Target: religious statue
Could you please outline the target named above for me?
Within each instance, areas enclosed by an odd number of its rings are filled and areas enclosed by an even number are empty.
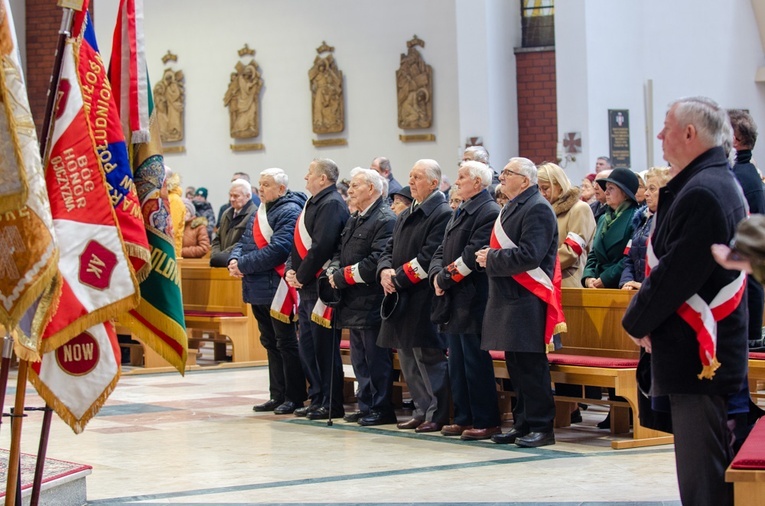
[[[416,46],[424,47],[426,43],[415,35],[413,39],[407,42],[408,50],[407,54],[401,54],[400,66],[396,73],[398,109],[398,126],[403,129],[431,128],[433,115],[432,106],[432,67],[425,63]]]
[[[263,84],[257,63],[252,58],[249,63],[236,62],[235,70],[230,77],[230,82],[224,97],[224,105],[228,107],[230,119],[230,134],[232,138],[239,139],[253,138],[259,136],[259,121],[258,114],[260,94]],[[255,52],[246,45],[239,51],[240,57],[248,54],[254,56]]]
[[[165,68],[162,78],[154,87],[154,99],[162,142],[173,142],[182,141],[184,137],[185,79],[182,71],[176,71],[170,68]],[[163,57],[163,62],[178,59],[168,51],[168,54]]]
[[[312,97],[312,116],[313,132],[321,134],[342,132],[344,128],[344,103],[343,74],[339,70],[332,54],[322,57],[321,54],[325,52],[333,53],[335,49],[324,42],[317,50],[318,54],[315,59],[313,67],[309,70],[309,78]]]

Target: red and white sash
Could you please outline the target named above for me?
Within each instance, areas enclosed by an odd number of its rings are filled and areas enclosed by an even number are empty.
[[[550,348],[554,334],[565,332],[567,328],[562,308],[561,283],[562,278],[559,260],[556,255],[553,280],[539,267],[523,273],[512,275],[513,279],[547,304],[545,328],[545,344]],[[501,212],[494,224],[490,240],[490,248],[495,249],[508,249],[517,248],[517,246],[504,231],[501,221],[502,214]]]
[[[290,322],[293,315],[297,314],[296,309],[298,302],[298,298],[297,291],[288,285],[284,279],[285,268],[285,264],[281,264],[273,269],[279,275],[280,281],[270,308],[270,313],[272,317],[286,323]],[[269,245],[274,231],[268,223],[265,203],[261,203],[255,216],[253,227],[253,233],[254,241],[258,248],[262,249]]]
[[[295,228],[294,239],[295,246],[301,259],[305,258],[312,245],[312,239],[307,230],[305,222],[305,205],[298,218],[297,224]],[[323,301],[319,298],[312,311],[311,320],[319,325],[327,328],[331,328],[332,322],[333,309],[326,306]],[[328,260],[316,274],[317,278],[321,273],[329,264]]]
[[[736,309],[741,302],[746,289],[746,276],[745,272],[740,272],[737,278],[722,288],[708,305],[697,293],[693,295],[678,308],[677,313],[696,333],[699,344],[699,356],[703,367],[697,379],[712,379],[717,369],[721,365],[717,360],[716,354],[717,344],[717,322],[726,318]],[[655,254],[649,237],[647,242],[646,267],[646,277],[650,274],[651,269],[655,268],[659,261]]]

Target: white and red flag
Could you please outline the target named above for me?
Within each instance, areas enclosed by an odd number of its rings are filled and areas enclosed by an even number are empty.
[[[139,296],[136,279],[132,271],[106,187],[106,181],[98,158],[92,131],[87,120],[75,57],[75,40],[69,39],[64,47],[58,94],[59,98],[46,166],[46,179],[55,233],[60,243],[59,269],[64,282],[57,310],[46,328],[41,345],[41,352],[51,351],[91,327],[127,311],[138,304]]]
[[[90,419],[96,415],[118,382],[120,373],[120,349],[113,325],[109,321],[94,325],[54,350],[44,354],[41,361],[33,364],[30,371],[30,380],[39,394],[54,411],[78,434],[83,431]]]
[[[305,224],[305,206],[298,218],[294,235],[296,249],[301,259],[305,258],[312,245],[312,239]],[[332,328],[332,320],[334,309],[327,306],[319,297],[312,311],[311,320],[319,325],[328,328]],[[322,271],[330,264],[329,259],[320,270],[316,274],[317,279],[321,275]]]

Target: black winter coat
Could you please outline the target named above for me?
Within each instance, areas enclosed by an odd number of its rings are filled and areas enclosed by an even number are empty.
[[[437,250],[430,265],[429,278],[432,286],[434,277],[449,298],[450,320],[440,327],[443,332],[450,333],[480,334],[488,295],[488,280],[485,272],[476,270],[476,251],[489,245],[492,228],[501,209],[489,194],[487,190],[483,190],[463,204],[459,212],[455,212],[447,225],[443,241]],[[453,276],[456,268],[454,262],[458,260],[471,272],[462,279],[457,273],[457,282]]]
[[[742,188],[745,197],[751,214],[765,214],[765,192],[763,188],[763,183],[756,168],[751,162],[752,155],[751,150],[741,150],[736,153],[736,162],[733,167],[733,171]]]
[[[512,276],[540,267],[552,280],[558,249],[558,235],[557,218],[551,206],[540,193],[537,185],[532,185],[505,206],[501,213],[501,224],[508,237],[516,244],[516,248],[490,250],[487,256],[486,271],[489,281],[489,297],[484,320],[481,347],[485,350],[544,353],[546,349],[545,340],[545,329],[547,304],[515,280]]]
[[[740,188],[730,170],[722,147],[715,147],[700,155],[660,190],[659,204],[655,218],[657,225],[650,241],[659,262],[646,279],[628,307],[622,322],[626,332],[635,337],[651,336],[652,395],[683,394],[726,395],[739,391],[747,371],[747,307],[745,298],[730,315],[717,323],[717,358],[721,365],[712,380],[696,378],[702,369],[697,338],[693,330],[677,313],[678,307],[696,293],[708,304],[726,284],[730,284],[740,272],[727,270],[717,264],[711,255],[710,246],[717,243],[728,244],[734,235],[737,223],[746,217],[746,204]]]
[[[445,228],[452,212],[441,192],[435,191],[423,203],[405,210],[398,216],[391,239],[380,261],[377,271],[377,280],[382,269],[392,268],[396,270],[394,282],[398,292],[402,292],[407,300],[401,316],[383,320],[377,345],[384,348],[411,348],[415,347],[446,348],[445,340],[437,333],[435,325],[430,322],[430,313],[433,290],[427,280],[427,275],[433,255],[443,240]],[[421,268],[419,281],[412,282],[402,267],[415,259]]]
[[[304,209],[306,229],[312,240],[312,244],[306,255],[306,259],[301,259],[299,254],[293,243],[292,251],[286,268],[295,270],[298,282],[302,284],[304,290],[313,287],[318,277],[332,258],[339,243],[340,235],[350,214],[347,205],[337,190],[336,185],[332,184],[310,198]]]
[[[273,231],[271,242],[264,248],[260,250],[254,241],[253,230],[256,212],[249,220],[239,241],[232,251],[229,260],[237,259],[239,270],[245,275],[242,282],[243,300],[248,303],[258,305],[270,305],[272,301],[280,279],[274,268],[285,263],[293,244],[294,230],[298,216],[306,200],[305,194],[288,191],[285,195],[266,205],[268,222]]]
[[[334,256],[329,269],[337,269],[333,275],[334,283],[341,292],[342,296],[335,314],[340,327],[357,329],[377,328],[381,325],[380,308],[384,293],[377,279],[377,271],[378,263],[392,235],[396,217],[380,196],[363,217],[357,212],[349,218],[341,234],[339,247]]]

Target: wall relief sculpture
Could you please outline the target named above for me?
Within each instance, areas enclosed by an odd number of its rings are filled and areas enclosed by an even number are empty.
[[[164,71],[161,80],[157,82],[154,88],[154,99],[161,136],[162,143],[183,141],[184,135],[185,86],[185,79],[183,71],[167,67]],[[170,62],[177,62],[177,56],[168,51],[161,59],[166,66]]]
[[[312,97],[312,118],[313,132],[320,134],[335,133],[344,131],[344,103],[343,74],[338,68],[333,55],[334,48],[324,42],[317,50],[318,54],[315,58],[313,66],[308,72]],[[322,57],[322,53],[331,53],[326,56]]]
[[[398,126],[403,129],[419,129],[431,127],[433,115],[432,104],[433,89],[432,76],[432,67],[425,63],[416,46],[424,48],[425,42],[414,35],[413,39],[407,42],[408,52],[401,55],[400,67],[396,72],[398,108]]]
[[[225,106],[229,108],[230,126],[230,134],[232,138],[239,139],[253,138],[259,136],[259,110],[260,94],[263,84],[258,65],[252,57],[248,63],[238,62],[235,66],[235,72],[231,72],[229,85],[223,100]],[[246,44],[239,52],[240,58],[255,55],[255,50],[251,49]]]

